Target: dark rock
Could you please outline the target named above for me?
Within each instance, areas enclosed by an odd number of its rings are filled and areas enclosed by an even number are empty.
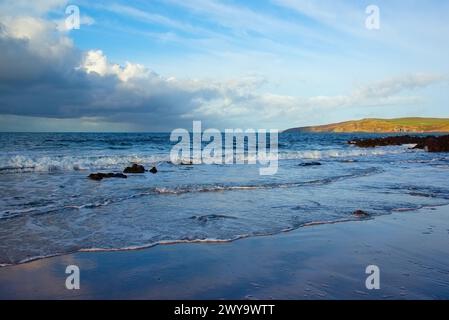
[[[306,167],[311,166],[319,166],[323,165],[319,162],[305,162],[307,163],[302,163],[298,165],[301,166]]]
[[[209,214],[211,215],[195,216],[190,217],[190,219],[193,219],[198,221],[202,223],[206,223],[210,221],[225,219],[237,219],[236,217],[223,215],[217,214]]]
[[[149,170],[150,173],[155,174],[158,172],[158,171],[156,167],[151,167],[153,168]]]
[[[429,152],[449,152],[449,135],[445,135],[447,136],[434,137],[428,138],[425,142],[425,149]]]
[[[90,174],[88,177],[89,179],[96,180],[98,181],[103,179],[104,178],[103,174],[99,173],[95,173],[97,174]]]
[[[108,178],[122,178],[126,179],[127,177],[127,176],[121,173],[95,173],[91,174],[87,177],[93,180],[100,181],[103,179]]]
[[[355,210],[357,211],[353,212],[353,215],[359,217],[368,217],[369,215],[369,214],[361,210]]]
[[[411,136],[405,135],[407,136],[396,136],[380,138],[368,139],[360,139],[349,141],[347,142],[350,144],[365,148],[372,148],[378,146],[389,146],[394,145],[413,144],[417,145],[411,149],[423,149],[429,152],[449,152],[449,135],[441,136],[431,136],[421,137]]]
[[[134,164],[130,167],[125,168],[124,173],[139,174],[146,172],[144,166],[136,164]]]
[[[404,136],[396,136],[379,138],[367,139],[358,139],[347,142],[354,145],[359,147],[368,148],[372,148],[378,146],[389,146],[393,145],[414,144],[420,144],[424,142],[428,137],[414,137],[406,135]]]

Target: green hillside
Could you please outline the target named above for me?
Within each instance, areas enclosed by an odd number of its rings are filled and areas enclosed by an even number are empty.
[[[386,119],[374,119],[376,118],[357,120],[318,126],[314,126],[294,128],[286,130],[285,132],[328,132],[343,133],[358,132],[381,133],[409,132],[414,133],[449,132],[449,118],[427,118],[412,117],[408,118]]]

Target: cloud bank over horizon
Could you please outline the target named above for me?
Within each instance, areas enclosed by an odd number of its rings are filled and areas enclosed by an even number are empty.
[[[425,115],[444,116],[447,101],[448,68],[446,60],[435,60],[423,65],[413,62],[389,72],[388,57],[381,56],[376,65],[367,57],[366,79],[349,63],[345,66],[348,53],[325,54],[320,47],[332,40],[332,32],[345,35],[349,44],[361,37],[373,37],[345,22],[339,24],[331,14],[333,6],[338,9],[340,2],[317,1],[309,6],[303,6],[305,2],[278,0],[269,4],[281,10],[302,16],[284,20],[269,14],[261,8],[249,8],[242,5],[206,0],[186,3],[172,0],[163,3],[179,10],[186,10],[196,17],[189,22],[151,12],[162,8],[139,8],[117,3],[91,5],[81,1],[81,31],[64,29],[65,7],[69,2],[61,0],[45,0],[32,3],[25,1],[2,1],[0,17],[0,131],[167,131],[180,127],[190,128],[192,120],[201,120],[211,127],[246,127],[283,129],[293,126],[337,121],[352,117]],[[134,32],[150,32],[153,38],[157,29],[158,37],[153,47],[163,47],[164,51],[154,56],[154,64],[133,55]],[[304,43],[287,48],[283,38],[275,42],[278,32],[304,36]],[[114,36],[100,37],[118,26],[131,48],[114,45]],[[246,61],[245,53],[255,56],[255,66],[241,67]],[[214,18],[215,28],[205,28],[205,15]],[[189,51],[188,46],[202,42],[201,52]],[[111,26],[107,21],[117,15],[125,20]],[[297,64],[304,56],[303,49],[310,55],[308,64]],[[94,47],[87,37],[98,37],[102,40]],[[169,49],[173,42],[182,47],[180,52]],[[375,41],[376,45],[393,40],[386,37]],[[217,66],[217,51],[221,54],[222,66]],[[355,8],[345,8],[348,13],[355,14]],[[76,34],[90,31],[90,36]],[[102,17],[99,12],[111,12]],[[337,70],[347,67],[347,73]],[[343,67],[338,65],[340,54]],[[122,51],[123,58],[115,56]],[[442,52],[448,48],[441,44]],[[322,62],[322,67],[312,67]],[[241,44],[246,38],[249,43]],[[268,20],[273,26],[267,27]]]

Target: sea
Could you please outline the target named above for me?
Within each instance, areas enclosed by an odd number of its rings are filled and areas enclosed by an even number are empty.
[[[371,219],[396,212],[403,214],[425,207],[435,207],[449,204],[449,155],[412,149],[413,145],[393,146],[364,149],[348,144],[348,140],[383,136],[370,134],[280,133],[278,145],[279,155],[278,169],[275,175],[260,175],[260,164],[209,164],[171,163],[170,152],[176,143],[170,141],[170,133],[0,133],[0,266],[7,266],[58,255],[82,251],[110,251],[142,249],[164,244],[226,242],[248,237],[269,236],[318,224],[339,223],[355,220]],[[156,166],[158,173],[129,174],[127,179],[114,178],[95,181],[88,178],[88,174],[100,172],[120,172],[135,162],[149,169]],[[352,214],[357,210],[362,210],[370,215],[363,217]]]

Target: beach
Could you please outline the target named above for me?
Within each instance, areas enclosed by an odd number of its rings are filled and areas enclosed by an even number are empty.
[[[449,299],[449,206],[425,208],[412,212],[398,212],[372,219],[303,227],[293,231],[270,236],[248,238],[228,243],[215,244],[211,243],[162,245],[143,250],[108,252],[81,252],[44,259],[0,269],[0,299],[7,299],[336,299]],[[65,286],[66,275],[65,270],[68,265],[79,265],[81,278],[79,290],[67,290]],[[377,265],[380,270],[380,290],[368,290],[365,286],[367,265]]]

